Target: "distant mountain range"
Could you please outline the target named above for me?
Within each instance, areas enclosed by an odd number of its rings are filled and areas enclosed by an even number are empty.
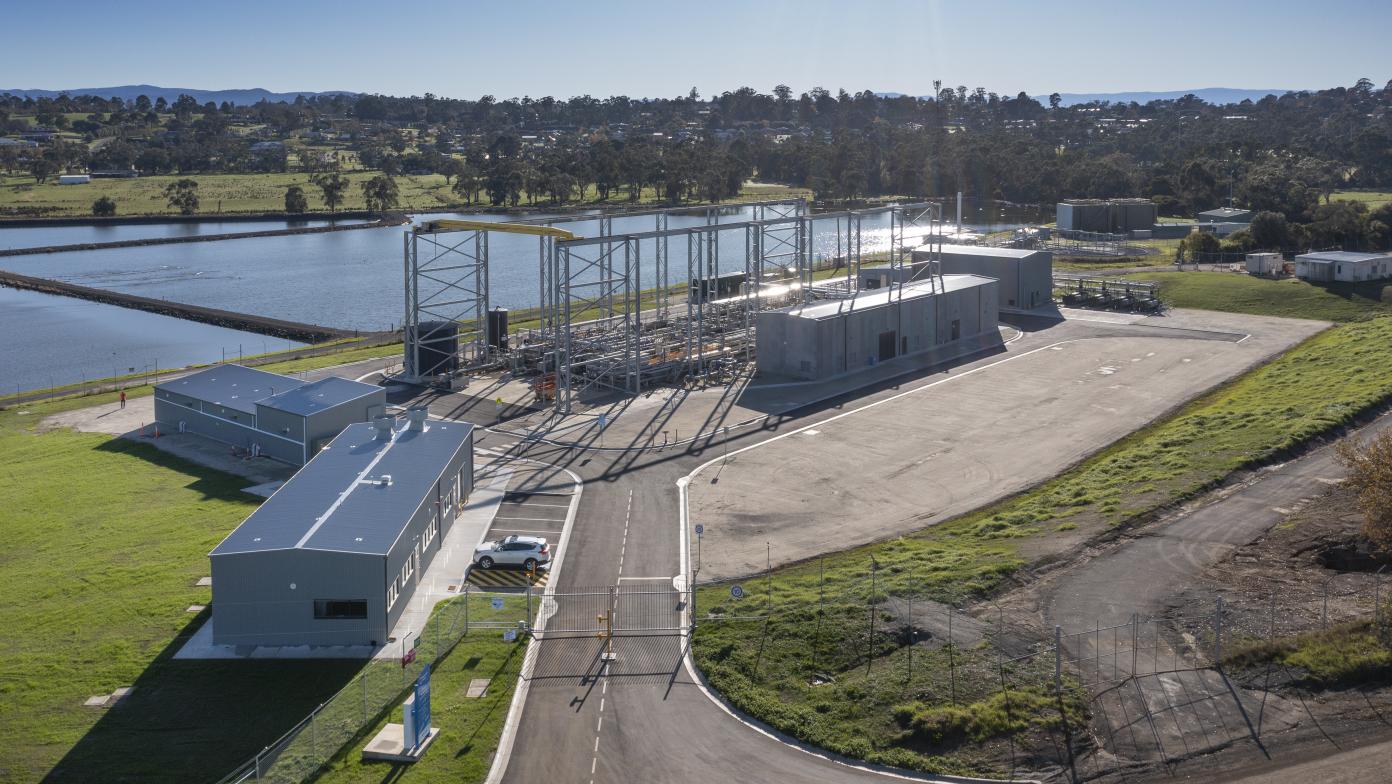
[[[1069,106],[1100,101],[1116,103],[1129,103],[1134,102],[1142,104],[1157,100],[1172,100],[1191,94],[1210,104],[1218,105],[1233,104],[1249,99],[1255,102],[1268,95],[1282,95],[1291,90],[1283,89],[1247,89],[1215,87],[1172,91],[1097,93],[1060,93],[1061,106]],[[1030,96],[1047,106],[1049,95]],[[885,92],[877,94],[887,98],[900,97],[902,93]],[[925,99],[931,96],[918,96]]]
[[[190,95],[201,103],[210,101],[221,104],[224,100],[237,105],[250,105],[263,100],[270,102],[293,102],[298,96],[352,95],[356,93],[341,91],[317,92],[272,92],[261,88],[218,90],[161,87],[152,85],[124,85],[120,86],[58,90],[26,89],[0,89],[0,94],[8,93],[20,97],[38,98],[42,97],[55,98],[65,93],[70,96],[89,95],[105,98],[118,97],[125,101],[132,101],[141,95],[147,95],[152,102],[163,96],[171,104],[181,94]]]

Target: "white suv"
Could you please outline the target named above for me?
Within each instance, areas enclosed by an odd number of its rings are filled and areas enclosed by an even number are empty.
[[[486,541],[476,548],[474,555],[474,563],[482,569],[490,569],[496,565],[519,566],[530,571],[548,564],[550,560],[549,546],[544,538],[531,536],[510,535],[499,541]]]

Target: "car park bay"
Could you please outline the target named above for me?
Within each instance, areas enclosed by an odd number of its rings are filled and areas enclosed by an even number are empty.
[[[544,491],[528,489],[525,481],[520,487],[506,492],[483,540],[499,541],[510,535],[542,538],[547,541],[551,562],[542,566],[531,578],[519,567],[500,564],[486,570],[475,565],[469,570],[468,581],[473,588],[493,591],[512,590],[525,590],[529,582],[533,588],[544,588],[549,578],[550,566],[559,556],[558,547],[572,500],[571,494],[548,488]]]

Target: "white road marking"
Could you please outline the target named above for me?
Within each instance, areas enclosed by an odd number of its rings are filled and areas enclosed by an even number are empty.
[[[505,775],[521,721],[523,710],[530,688],[531,679],[538,651],[536,636],[532,635],[528,642],[520,675],[509,708],[503,731],[486,780],[486,784],[498,784]],[[519,462],[540,465],[559,470],[569,475],[572,481],[572,505],[568,512],[558,545],[558,553],[552,564],[551,574],[558,578],[566,554],[583,487],[583,481],[571,470],[523,458],[512,458]],[[546,599],[550,597],[553,603],[557,580],[549,580],[543,596],[542,608]],[[549,618],[539,610],[537,630],[543,632]],[[490,450],[476,447],[476,452],[500,456]]]
[[[1281,507],[1271,507],[1271,510],[1280,514],[1284,515],[1288,515],[1292,513],[1292,510],[1287,508]]]
[[[620,581],[666,581],[673,578],[666,576],[650,576],[648,577],[620,577]]]
[[[532,534],[555,534],[560,532],[553,529],[547,530],[525,529],[521,529],[504,526],[500,527],[495,527],[490,529],[490,534],[495,531],[502,532]]]
[[[494,519],[507,520],[515,520],[539,522],[564,523],[563,519],[540,518],[522,517],[511,517],[495,516]]]

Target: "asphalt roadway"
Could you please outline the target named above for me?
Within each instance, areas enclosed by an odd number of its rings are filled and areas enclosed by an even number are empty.
[[[686,662],[686,637],[677,633],[616,638],[617,662],[601,661],[602,641],[589,635],[538,640],[519,725],[501,778],[502,782],[680,782],[729,780],[749,782],[963,781],[953,777],[931,777],[871,768],[774,735],[735,716],[704,689]],[[486,431],[475,441],[478,448],[510,458],[523,458],[571,470],[585,483],[563,566],[550,582],[557,594],[605,588],[641,579],[669,581],[682,574],[682,518],[677,482],[722,453],[723,442],[665,450],[576,449],[522,440],[514,435]],[[851,396],[823,401],[767,426],[731,432],[730,450],[768,439],[784,431],[838,415]],[[496,423],[490,406],[461,408],[458,396],[422,396],[434,415],[472,420],[483,428]],[[899,394],[905,386],[893,380],[853,395],[858,404]],[[395,405],[412,405],[412,400],[392,398]]]
[[[670,633],[616,639],[617,660],[608,664],[601,659],[602,641],[590,636],[537,640],[522,708],[510,749],[504,745],[505,765],[490,782],[679,782],[728,780],[744,782],[847,782],[895,779],[942,780],[851,764],[764,731],[737,717],[704,690],[685,659],[686,636]],[[683,574],[683,518],[678,482],[708,462],[720,459],[726,445],[718,440],[661,451],[566,447],[524,440],[499,432],[484,432],[476,444],[483,450],[569,469],[585,483],[563,565],[551,584],[561,594],[645,580],[669,580]],[[853,401],[857,407],[889,399],[931,379],[895,379],[773,418],[765,426],[732,431],[728,447],[731,452],[845,414],[844,405]],[[496,424],[491,406],[461,406],[458,395],[422,396],[435,415],[469,419],[484,427]],[[411,403],[394,395],[392,403]]]

